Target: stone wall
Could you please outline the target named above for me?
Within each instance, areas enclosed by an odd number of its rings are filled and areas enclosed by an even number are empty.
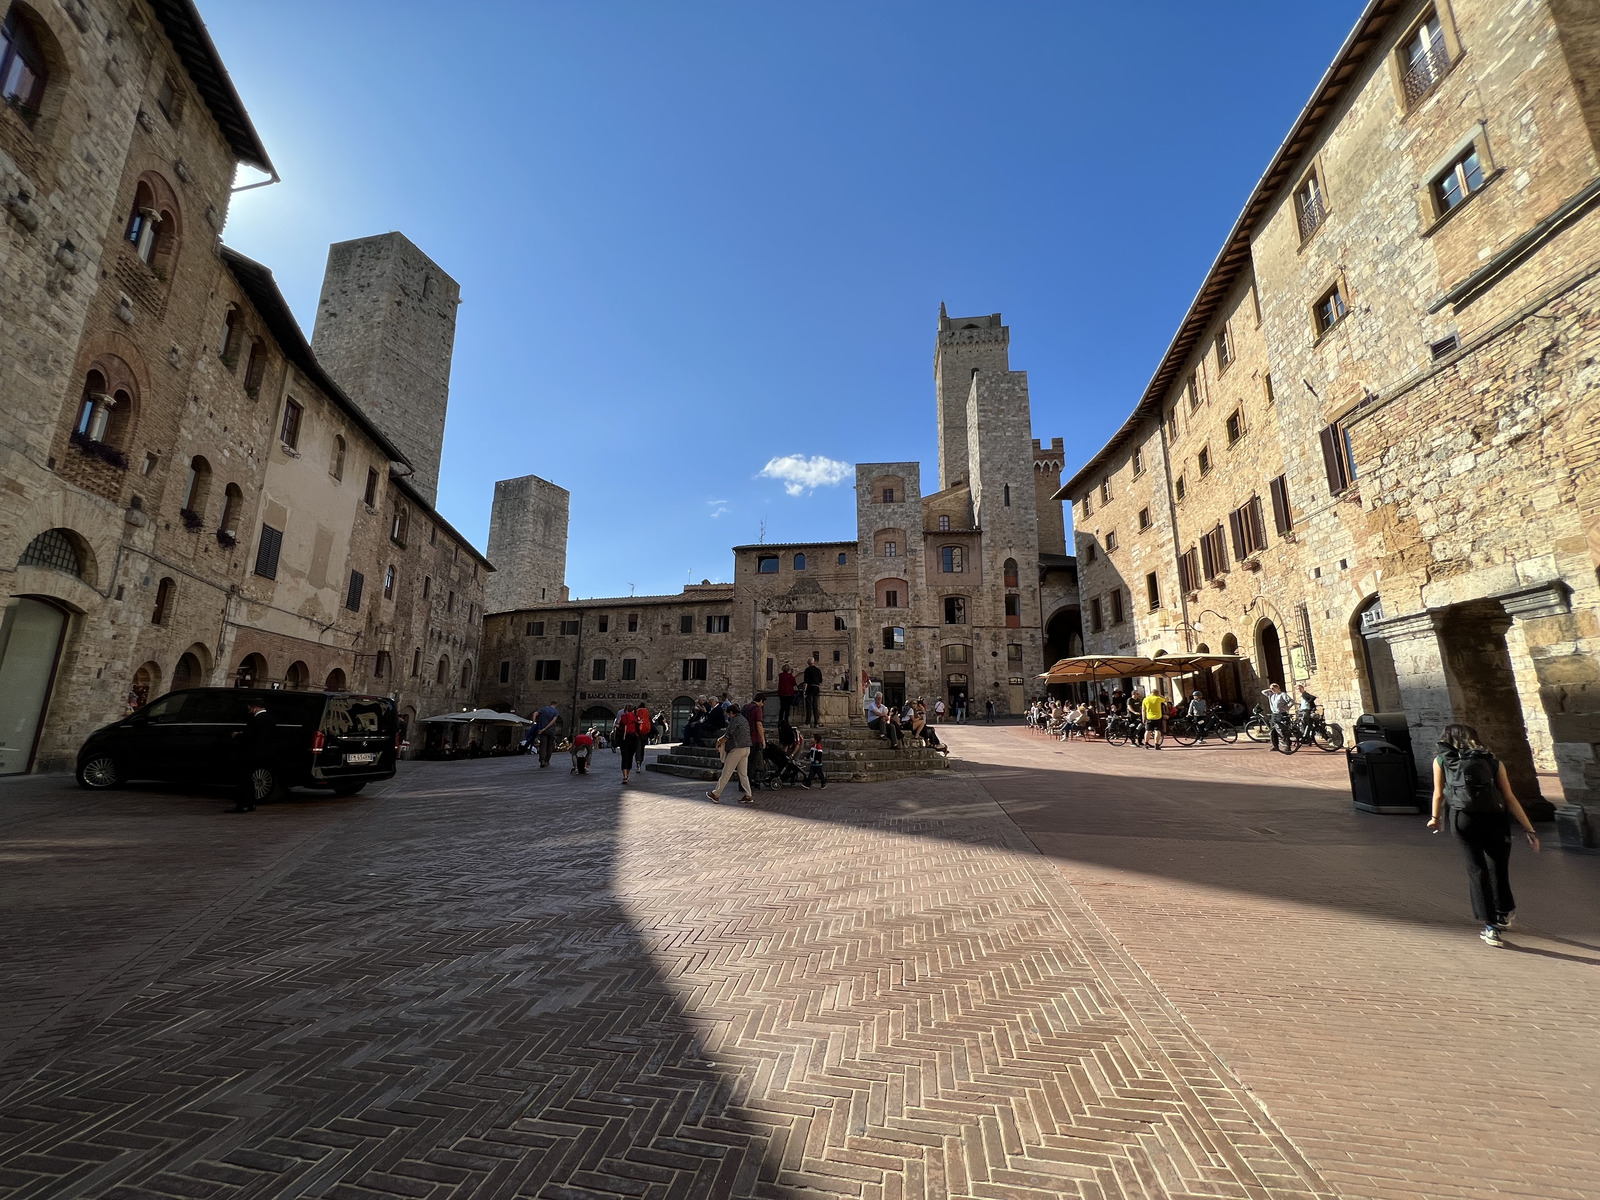
[[[570,500],[570,492],[535,475],[498,481],[495,486],[487,552],[497,571],[488,584],[487,601],[491,611],[508,611],[559,600],[565,577]]]

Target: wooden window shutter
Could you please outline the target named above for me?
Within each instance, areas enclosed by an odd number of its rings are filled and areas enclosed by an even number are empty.
[[[1288,533],[1292,527],[1292,518],[1288,496],[1286,475],[1280,475],[1271,481],[1270,490],[1274,513],[1276,532],[1280,535]]]
[[[1339,495],[1348,487],[1349,481],[1340,443],[1340,434],[1337,425],[1329,425],[1321,431],[1320,438],[1329,487],[1331,495]]]
[[[1267,545],[1262,504],[1259,495],[1253,495],[1249,503],[1246,507],[1246,514],[1249,526],[1252,548],[1257,551],[1265,549]]]
[[[1245,515],[1246,509],[1242,507],[1233,511],[1229,515],[1229,522],[1232,535],[1234,554],[1235,560],[1241,560],[1247,557],[1249,552],[1249,547],[1246,540]]]
[[[1180,589],[1185,592],[1193,590],[1193,586],[1190,576],[1190,565],[1187,553],[1178,555],[1177,563]]]
[[[282,531],[263,524],[254,573],[259,576],[270,579],[275,579],[278,565],[282,541]]]

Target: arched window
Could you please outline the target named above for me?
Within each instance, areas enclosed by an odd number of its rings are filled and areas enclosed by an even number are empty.
[[[806,569],[806,556],[802,553],[798,553],[794,556],[793,565],[793,569],[797,571],[802,571]]]
[[[235,483],[229,483],[225,488],[223,509],[217,531],[218,541],[226,546],[230,546],[236,542],[243,499],[241,489]]]
[[[173,691],[200,686],[204,683],[205,668],[199,656],[192,649],[181,656],[175,668],[172,684]]]
[[[464,690],[470,686],[471,674],[471,665],[470,660],[463,664],[460,675],[460,688]]]
[[[394,596],[394,591],[396,579],[396,570],[395,566],[391,564],[386,571],[383,590],[383,597],[387,600],[392,600]]]
[[[449,677],[449,661],[447,656],[441,656],[437,665],[436,682],[440,685],[445,685]]]
[[[390,655],[385,651],[379,651],[375,657],[373,676],[377,679],[387,678],[392,672]]]
[[[155,604],[151,619],[153,625],[166,625],[171,617],[175,600],[175,581],[169,577],[163,577],[158,584]]]
[[[333,460],[330,469],[330,473],[335,480],[342,480],[344,471],[346,452],[346,442],[342,436],[336,434]]]
[[[37,535],[24,550],[17,563],[18,567],[33,566],[44,567],[65,572],[79,578],[84,578],[84,561],[73,535],[63,529],[49,529]]]
[[[938,531],[949,531],[951,527],[949,515],[940,515],[938,518]]]
[[[254,339],[251,343],[244,374],[244,386],[248,394],[253,398],[258,394],[262,384],[267,363],[267,357],[264,344],[260,339]]]
[[[191,461],[180,514],[186,526],[196,530],[201,527],[208,497],[212,471],[205,457],[196,455]]]
[[[1004,586],[1008,588],[1018,588],[1018,564],[1014,558],[1007,558],[1003,563]]]
[[[108,393],[105,377],[97,369],[87,373],[75,434],[94,442],[103,442],[115,401]]]
[[[142,708],[160,687],[160,665],[153,661],[148,661],[136,671],[132,681],[127,699],[127,707],[132,711]]]
[[[1003,505],[1007,507],[1011,506],[1011,492],[1010,485],[1006,484],[1003,488]]]
[[[39,113],[49,76],[48,65],[39,39],[29,18],[13,3],[0,26],[0,100],[9,103],[30,121]]]
[[[422,651],[420,647],[414,650],[414,654],[411,672],[411,677],[419,677],[421,673]]]
[[[125,232],[126,239],[133,245],[138,256],[143,262],[150,263],[154,255],[161,216],[156,209],[153,190],[144,181],[137,184],[135,196]]]
[[[390,537],[395,544],[404,547],[406,543],[406,537],[408,521],[408,512],[403,506],[397,506],[393,514]]]
[[[297,660],[290,665],[286,672],[284,682],[285,687],[294,690],[303,690],[309,686],[310,678],[310,671],[305,663]]]
[[[340,668],[335,667],[328,675],[325,681],[324,690],[330,692],[342,692],[347,690],[347,681],[345,672]]]
[[[220,358],[231,366],[236,361],[239,341],[239,332],[237,327],[239,312],[236,306],[230,304],[226,310],[218,352]]]

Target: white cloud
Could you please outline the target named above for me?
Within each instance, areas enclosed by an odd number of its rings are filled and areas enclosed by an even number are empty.
[[[849,463],[820,456],[787,455],[773,458],[758,472],[761,477],[777,479],[783,482],[788,495],[796,496],[818,487],[838,485],[849,476],[852,467]]]
[[[725,514],[730,510],[727,501],[722,499],[713,499],[705,502],[710,510],[709,515],[713,519]]]

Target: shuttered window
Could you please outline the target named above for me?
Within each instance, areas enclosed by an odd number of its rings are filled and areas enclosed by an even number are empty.
[[[1311,620],[1308,607],[1304,602],[1296,606],[1297,617],[1300,628],[1301,641],[1307,667],[1314,670],[1317,665],[1316,655],[1312,633]]]
[[[1259,496],[1252,496],[1250,500],[1230,514],[1229,521],[1232,534],[1235,558],[1243,560],[1261,552],[1266,546],[1266,541],[1263,512]]]
[[[1280,536],[1288,533],[1292,529],[1293,521],[1289,500],[1286,475],[1281,475],[1271,480],[1270,491],[1274,514],[1275,530]]]
[[[1228,571],[1229,562],[1227,554],[1225,534],[1220,524],[1202,537],[1200,543],[1201,560],[1204,577],[1209,580]]]
[[[256,575],[269,579],[276,578],[282,542],[283,532],[270,526],[263,524],[254,571]]]
[[[1335,424],[1326,427],[1321,431],[1320,440],[1330,493],[1337,496],[1347,490],[1355,476],[1349,458],[1348,443],[1341,428]]]
[[[351,570],[346,602],[346,608],[353,612],[359,611],[364,587],[364,576],[362,572]]]
[[[1177,563],[1181,591],[1188,592],[1197,590],[1201,583],[1199,551],[1192,546],[1188,551],[1180,555]]]

